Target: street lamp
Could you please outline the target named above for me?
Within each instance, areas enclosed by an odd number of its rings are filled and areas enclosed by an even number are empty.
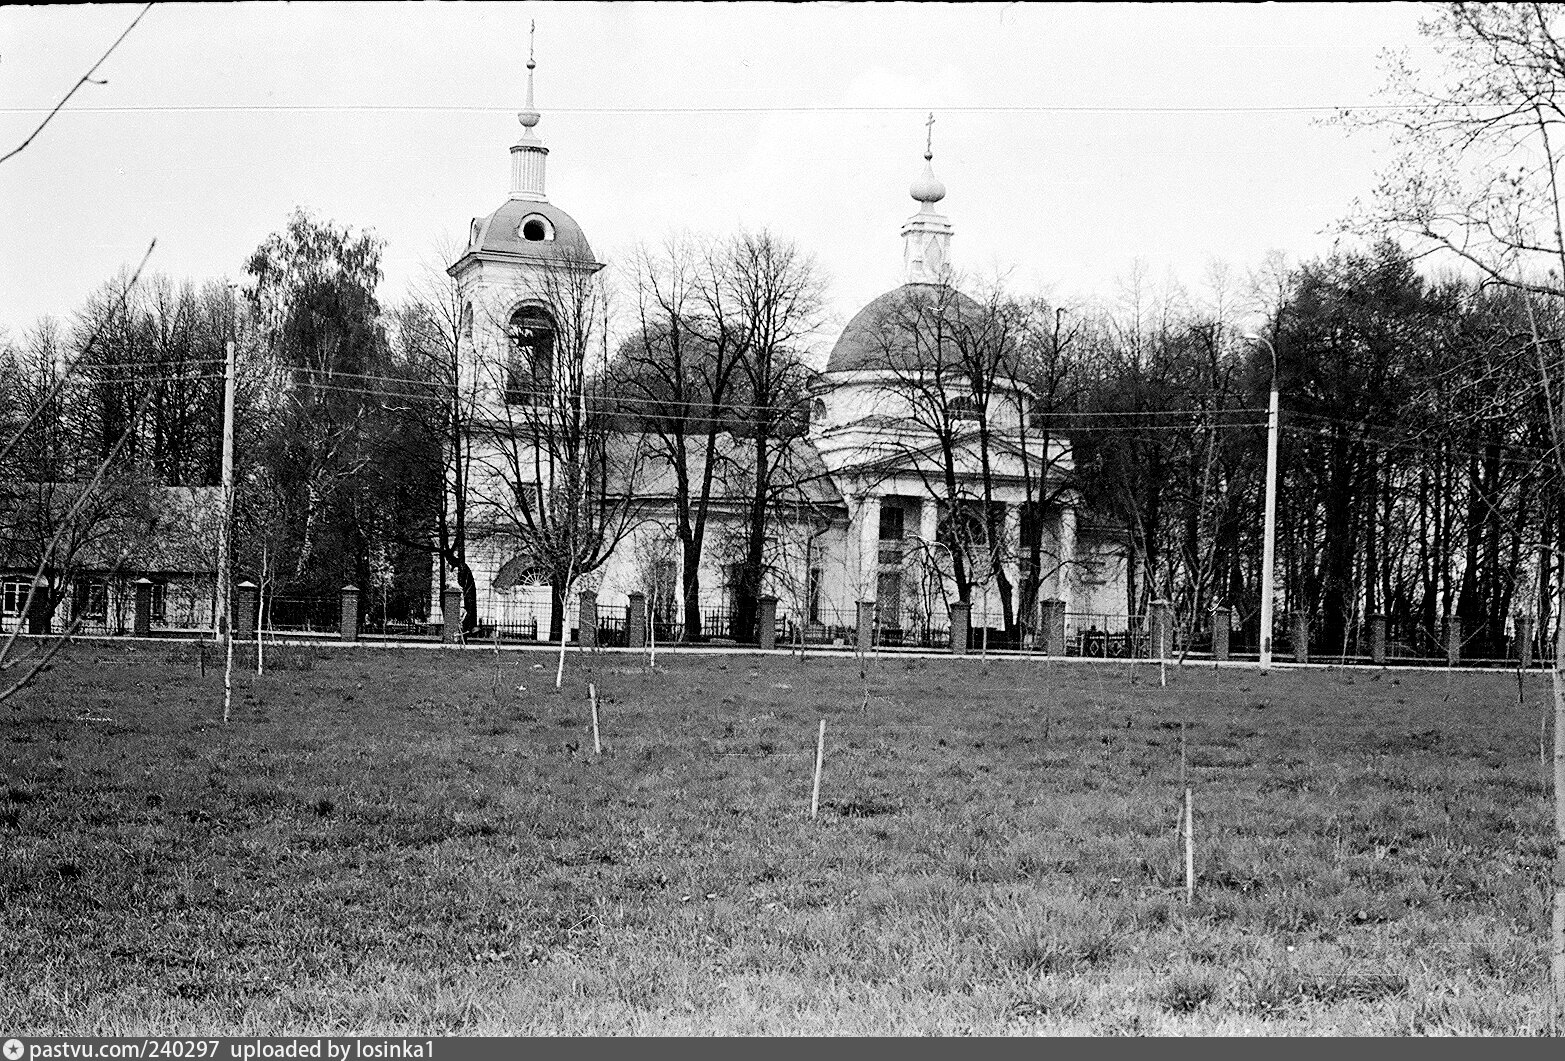
[[[1263,343],[1272,355],[1272,369],[1269,405],[1266,486],[1264,517],[1259,664],[1264,671],[1270,668],[1272,653],[1275,529],[1275,517],[1279,404],[1277,381],[1277,357],[1275,348],[1270,341],[1255,333],[1247,333],[1242,337],[1247,341]]]

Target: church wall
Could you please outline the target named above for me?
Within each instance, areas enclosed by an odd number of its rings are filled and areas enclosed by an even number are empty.
[[[675,622],[683,622],[682,589],[682,547],[675,533],[672,512],[650,513],[620,545],[595,580],[601,602],[614,607],[623,606],[631,591],[648,592],[649,608],[655,606]],[[810,568],[822,571],[822,608],[833,608],[831,593],[840,555],[841,524],[835,524],[819,534],[820,525],[779,516],[772,526],[768,562],[771,567],[762,591],[779,598],[778,616],[804,617],[808,607]],[[718,513],[709,519],[700,572],[702,613],[722,613],[732,607],[729,566],[740,560],[744,527],[741,517],[733,513]],[[725,629],[704,630],[709,635],[726,636]]]

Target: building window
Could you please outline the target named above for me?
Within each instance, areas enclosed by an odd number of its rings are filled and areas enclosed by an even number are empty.
[[[3,606],[0,610],[7,617],[17,616],[21,614],[27,599],[29,582],[14,580],[6,580],[0,588],[0,597],[3,597]]]
[[[541,568],[535,567],[525,556],[516,556],[505,562],[497,571],[491,583],[492,590],[496,592],[506,592],[513,589],[549,585],[548,573]]]
[[[547,218],[539,214],[532,214],[524,218],[519,227],[519,233],[523,240],[530,242],[552,241],[554,237],[554,228]]]
[[[92,621],[104,621],[107,615],[108,595],[107,583],[99,579],[90,579],[79,582],[76,590],[77,598],[77,617]]]
[[[808,573],[806,595],[808,622],[813,623],[820,623],[823,572],[822,568],[811,568]]]
[[[903,508],[894,505],[883,503],[880,510],[879,523],[879,541],[901,541],[905,535],[905,512]]]
[[[165,582],[153,582],[150,588],[150,622],[154,624],[167,625],[167,587]]]
[[[876,601],[879,612],[879,625],[883,628],[897,629],[901,627],[902,576],[899,571],[880,572],[877,578],[877,586]]]
[[[648,593],[650,609],[660,627],[667,628],[675,622],[676,606],[680,596],[676,562],[672,559],[658,558],[650,564]]]
[[[941,502],[937,530],[937,540],[951,550],[965,550],[985,542],[984,526],[979,505],[975,502],[963,500],[951,506]]]
[[[950,400],[948,404],[949,417],[952,421],[965,420],[980,420],[981,407],[977,400],[970,395],[958,395]]]
[[[507,332],[512,347],[507,375],[505,400],[509,404],[535,404],[541,398],[547,398],[551,390],[553,356],[556,331],[554,319],[546,310],[536,306],[523,306],[512,315]]]
[[[744,562],[734,562],[723,565],[723,603],[725,610],[731,611],[737,608],[745,567]]]

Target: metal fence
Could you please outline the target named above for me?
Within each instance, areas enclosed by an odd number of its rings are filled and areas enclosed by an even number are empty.
[[[258,625],[267,633],[302,633],[335,634],[340,632],[341,616],[341,596],[320,596],[268,595],[261,603],[261,612]]]

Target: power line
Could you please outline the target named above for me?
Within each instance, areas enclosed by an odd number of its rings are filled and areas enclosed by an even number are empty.
[[[677,406],[682,403],[631,396],[503,388],[510,397],[573,405],[584,396],[594,413],[630,415],[656,425],[717,423],[738,427],[774,424],[797,415],[797,406],[728,405],[714,412],[623,408],[627,406]],[[1031,415],[1057,421],[1062,431],[1072,435],[1143,435],[1201,430],[1257,430],[1267,426],[1265,419],[1230,421],[1214,418],[1212,409],[1165,409],[1142,412],[1068,412],[1046,411]],[[1362,422],[1285,409],[1281,431],[1306,442],[1320,439],[1326,426],[1349,429],[1344,434],[1353,441],[1384,449],[1401,449],[1433,455],[1495,459],[1490,453],[1428,442],[1424,432],[1396,437],[1372,433]],[[310,390],[362,398],[435,403],[448,401],[453,384],[348,373],[329,374],[322,370],[291,366],[271,366],[273,372],[298,372],[343,380],[359,379],[408,386],[410,390],[357,386],[349,382],[309,382],[303,385]],[[534,407],[526,401],[507,402],[498,416],[482,415],[491,411],[473,397],[463,399],[476,407],[470,421],[476,425],[523,428],[529,420],[525,410]],[[174,376],[158,375],[116,379],[88,378],[83,381],[96,386],[136,386],[161,382],[214,383],[223,381],[221,372]],[[1548,448],[1503,442],[1498,459],[1505,463],[1533,466],[1552,455]],[[1094,423],[1100,417],[1122,418],[1184,416],[1192,419],[1183,423]],[[1257,408],[1237,407],[1221,412],[1252,415],[1265,411]],[[766,418],[735,415],[740,410],[763,410],[772,414]],[[883,427],[911,424],[914,418],[903,418]],[[524,411],[512,418],[508,408],[513,406]],[[1013,429],[995,428],[1001,436]],[[1312,421],[1313,427],[1297,421]]]
[[[1086,105],[992,105],[936,106],[943,113],[1000,114],[1183,114],[1198,115],[1295,113],[1340,113],[1344,111],[1441,111],[1473,108],[1446,104],[1149,105]],[[80,107],[75,113],[130,114],[159,113],[514,113],[516,106],[456,104],[153,104]],[[924,113],[930,106],[780,105],[715,105],[709,106],[585,107],[549,107],[550,115],[688,115],[802,113]],[[40,113],[44,108],[0,107],[0,113]]]

